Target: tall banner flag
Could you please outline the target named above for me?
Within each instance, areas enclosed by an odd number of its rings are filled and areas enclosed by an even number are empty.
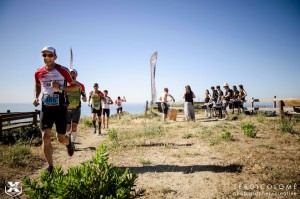
[[[155,52],[151,57],[150,61],[151,75],[151,95],[152,99],[151,102],[151,106],[156,103],[157,93],[156,95],[155,79],[156,61],[157,63],[157,52]]]
[[[73,69],[73,59],[72,46],[70,49],[70,69]]]

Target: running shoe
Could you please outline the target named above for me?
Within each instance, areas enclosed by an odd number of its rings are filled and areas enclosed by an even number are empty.
[[[71,138],[69,135],[69,143],[70,144],[66,145],[68,153],[69,156],[73,156],[74,152],[73,143],[71,142]]]
[[[96,134],[96,128],[94,128],[94,134]]]
[[[99,133],[97,134],[101,135],[101,128],[99,128]]]
[[[48,171],[50,173],[52,173],[54,168],[53,166],[47,166],[49,167],[45,170]]]

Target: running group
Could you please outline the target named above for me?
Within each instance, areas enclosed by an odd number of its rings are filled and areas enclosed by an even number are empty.
[[[84,84],[77,81],[78,73],[76,69],[69,69],[56,63],[57,56],[56,49],[49,46],[47,46],[42,49],[41,54],[45,65],[37,70],[34,75],[35,79],[34,96],[33,106],[39,106],[39,98],[41,94],[40,128],[42,132],[42,138],[43,142],[42,147],[48,166],[47,171],[52,172],[53,170],[53,148],[51,142],[51,131],[54,123],[56,127],[56,137],[58,141],[66,146],[69,157],[74,154],[74,144],[77,134],[77,126],[79,122],[81,113],[81,101],[87,102],[91,110],[91,114],[94,130],[94,134],[97,134],[97,128],[98,130],[98,135],[101,135],[101,128],[105,129],[109,127],[110,105],[115,104],[117,111],[118,118],[120,119],[123,113],[122,110],[122,102],[126,102],[125,98],[118,97],[114,102],[108,95],[108,90],[101,92],[97,83],[93,84],[93,91],[89,92],[88,100],[85,91]]]

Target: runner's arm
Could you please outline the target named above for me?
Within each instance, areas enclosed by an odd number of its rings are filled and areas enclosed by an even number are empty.
[[[41,92],[41,84],[37,84],[36,82],[34,90],[34,100],[33,104],[34,106],[38,106],[39,104],[39,96]]]
[[[83,102],[87,102],[87,98],[85,92],[83,92],[82,95],[82,100]]]
[[[77,91],[80,87],[80,86],[74,79],[71,83],[70,81],[70,84],[66,86],[62,86],[58,84],[55,80],[52,80],[51,85],[51,87],[56,89],[58,90],[62,90],[68,92],[73,92]]]

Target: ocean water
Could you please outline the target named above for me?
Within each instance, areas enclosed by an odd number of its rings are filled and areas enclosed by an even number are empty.
[[[41,108],[40,106],[36,107],[35,107],[30,103],[23,103],[25,104],[17,103],[16,104],[10,103],[0,103],[0,113],[6,113],[8,109],[11,112],[31,112],[36,110],[40,110]],[[123,108],[123,111],[134,114],[143,113],[145,110],[145,103],[124,103],[122,104]],[[90,108],[91,107],[88,107],[87,103],[83,103],[81,109],[81,116],[90,116],[91,113]],[[110,111],[111,115],[114,114],[116,114],[116,107],[113,105],[110,106]]]

